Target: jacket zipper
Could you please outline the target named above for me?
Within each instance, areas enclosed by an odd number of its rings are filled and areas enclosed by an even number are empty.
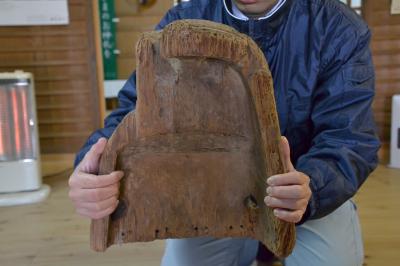
[[[249,36],[253,38],[254,37],[255,25],[255,20],[251,18],[249,18]]]

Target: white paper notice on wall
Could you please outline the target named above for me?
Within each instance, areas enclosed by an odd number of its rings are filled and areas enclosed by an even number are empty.
[[[400,14],[400,0],[392,0],[391,10],[391,14]]]
[[[0,0],[0,26],[21,26],[44,25],[64,25],[69,23],[68,5],[67,0]]]

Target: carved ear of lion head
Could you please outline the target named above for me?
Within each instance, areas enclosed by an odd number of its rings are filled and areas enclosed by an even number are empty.
[[[267,176],[285,172],[279,147],[280,133],[274,97],[272,77],[263,53],[252,39],[227,26],[208,21],[190,20],[180,20],[166,26],[163,31],[144,33],[137,44],[137,109],[127,115],[112,135],[102,156],[99,174],[107,174],[115,170],[122,170],[126,174],[121,183],[118,207],[112,215],[100,220],[93,220],[91,230],[91,242],[93,250],[104,251],[108,246],[118,243],[151,241],[157,239],[180,238],[211,236],[219,238],[230,237],[247,237],[259,240],[280,258],[290,255],[295,243],[295,226],[275,218],[272,209],[263,204]]]

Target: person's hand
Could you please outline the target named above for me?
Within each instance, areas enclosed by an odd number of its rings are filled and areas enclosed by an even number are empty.
[[[296,223],[301,220],[305,212],[312,193],[309,186],[310,180],[309,176],[301,172],[296,171],[291,162],[290,155],[290,147],[288,141],[285,137],[282,137],[280,145],[284,156],[284,163],[289,172],[284,174],[275,175],[268,178],[266,183],[270,186],[267,189],[267,195],[264,200],[265,204],[270,207],[274,208],[274,215],[280,219],[289,222]]]
[[[119,186],[120,181],[123,176],[123,172],[119,171],[106,175],[98,175],[100,158],[108,141],[104,138],[100,138],[96,144],[94,144],[69,178],[69,188],[70,186],[69,196],[73,203],[77,213],[83,216],[93,219],[100,219],[112,213],[116,208],[118,204]]]

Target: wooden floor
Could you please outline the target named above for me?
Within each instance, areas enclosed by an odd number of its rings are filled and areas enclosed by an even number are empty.
[[[89,221],[75,215],[72,207],[67,197],[67,178],[70,172],[64,169],[70,165],[71,156],[44,157],[44,168],[45,182],[53,188],[50,198],[43,203],[29,206],[0,208],[0,266],[36,266],[40,265],[55,266],[74,265],[78,266],[105,265],[121,266],[125,265],[134,266],[158,266],[163,252],[164,242],[160,241],[143,244],[132,244],[111,247],[106,253],[94,253],[89,248]],[[400,265],[400,170],[395,170],[380,166],[376,172],[372,175],[356,197],[362,222],[366,254],[365,265]],[[61,174],[51,175],[58,172]]]

